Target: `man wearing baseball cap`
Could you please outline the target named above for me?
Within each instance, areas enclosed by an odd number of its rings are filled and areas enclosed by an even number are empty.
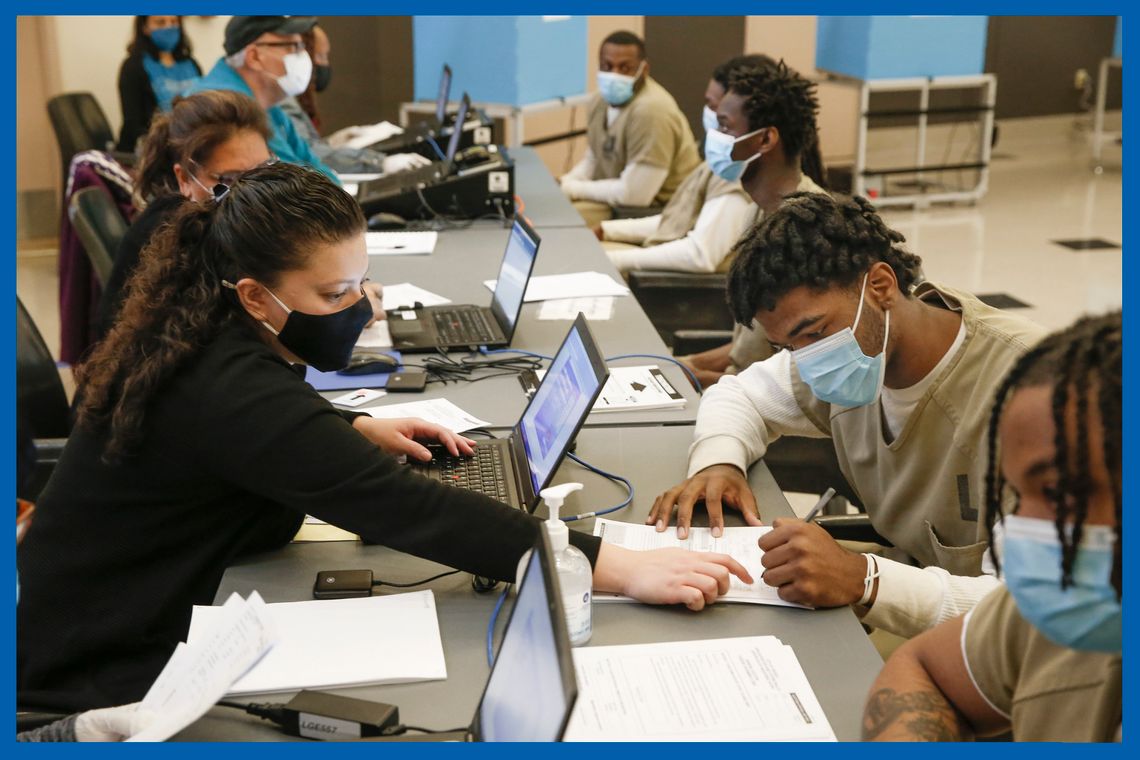
[[[268,147],[282,161],[308,165],[325,173],[337,181],[334,173],[313,152],[308,144],[296,131],[290,119],[277,105],[285,100],[302,93],[308,85],[313,66],[300,35],[312,29],[318,20],[312,16],[233,16],[225,28],[224,43],[225,56],[219,59],[211,71],[191,88],[189,94],[209,90],[231,90],[250,96],[266,111],[273,133]]]

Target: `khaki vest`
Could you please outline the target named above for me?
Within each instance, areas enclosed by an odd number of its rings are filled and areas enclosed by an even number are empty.
[[[593,180],[618,178],[629,163],[640,163],[667,169],[668,174],[652,204],[665,205],[685,179],[700,163],[695,141],[688,123],[673,97],[652,79],[647,77],[644,85],[620,111],[612,125],[606,126],[608,104],[598,95],[591,104],[587,120],[587,140],[595,162]]]
[[[1052,643],[1021,616],[1013,599],[1005,587],[1000,587],[982,600],[970,614],[964,642],[964,653],[972,677],[984,696],[998,709],[1010,716],[1013,739],[1017,741],[1067,741],[1100,742],[1118,741],[1122,717],[1122,660],[1121,655],[1078,651]]]
[[[984,522],[979,517],[984,504],[987,426],[998,385],[1016,360],[1043,336],[1043,330],[1028,320],[990,307],[971,295],[924,282],[915,291],[915,296],[933,305],[961,312],[966,330],[964,344],[915,407],[895,440],[888,444],[880,401],[857,408],[833,406],[815,398],[792,364],[793,392],[802,410],[820,430],[832,436],[842,472],[862,502],[876,531],[923,566],[938,566],[956,575],[976,576],[981,573],[981,557],[986,546]]]
[[[702,209],[706,202],[725,195],[738,194],[747,199],[748,197],[739,182],[729,182],[720,178],[712,172],[707,163],[702,161],[685,179],[664,208],[659,226],[655,232],[644,241],[643,247],[648,247],[683,238],[695,227]],[[753,211],[758,212],[757,207],[753,206]]]

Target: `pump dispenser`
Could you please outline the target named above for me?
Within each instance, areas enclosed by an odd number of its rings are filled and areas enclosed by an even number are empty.
[[[541,490],[540,495],[549,510],[549,517],[544,524],[549,538],[558,577],[559,585],[571,644],[575,646],[587,643],[592,635],[591,603],[592,599],[592,568],[585,554],[569,543],[569,529],[565,522],[559,519],[559,511],[568,495],[583,488],[581,483],[571,482]]]

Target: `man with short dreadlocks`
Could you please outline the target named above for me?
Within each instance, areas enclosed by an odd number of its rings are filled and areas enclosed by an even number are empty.
[[[852,604],[867,624],[909,637],[969,609],[998,583],[992,575],[983,575],[984,526],[979,520],[986,486],[983,451],[989,408],[996,388],[1011,365],[1041,338],[1042,330],[1028,320],[987,306],[970,294],[925,282],[915,287],[921,260],[903,248],[904,237],[887,227],[865,199],[836,200],[822,193],[794,193],[743,238],[728,283],[730,305],[739,324],[760,323],[778,353],[736,375],[723,378],[702,400],[689,459],[689,479],[658,497],[648,519],[663,530],[677,507],[678,534],[686,534],[695,502],[705,500],[714,534],[723,526],[722,502],[742,511],[748,524],[761,524],[744,473],[780,435],[832,438],[842,472],[878,532],[904,554],[904,562],[847,551],[817,525],[779,519],[761,541],[765,581],[786,600],[824,608]]]
[[[1122,713],[1122,500],[1121,491],[1122,316],[1118,313],[1088,318],[1047,338],[1015,364],[996,395],[989,424],[988,523],[1000,522],[1004,530],[994,533],[995,559],[1006,582],[967,613],[920,635],[895,651],[872,688],[864,712],[864,738],[884,740],[956,740],[1008,731],[1019,741],[1120,741]],[[1003,509],[1005,489],[1015,496],[1013,511]]]

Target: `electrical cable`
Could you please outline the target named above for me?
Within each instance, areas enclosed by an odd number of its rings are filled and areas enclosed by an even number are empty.
[[[494,661],[493,646],[493,639],[495,626],[497,618],[505,600],[508,595],[512,585],[508,583],[499,597],[495,605],[491,615],[487,630],[486,641],[486,654],[488,666],[493,666]]]
[[[399,724],[384,732],[384,736],[401,735],[409,731],[419,732],[429,734],[437,734],[459,732],[466,732],[469,728],[465,726],[451,729],[431,729],[405,724]]]
[[[372,580],[372,586],[377,587],[384,586],[396,588],[409,588],[425,584],[439,579],[445,577],[459,573],[459,570],[450,570],[422,580],[406,583],[397,583],[380,580]]]
[[[673,363],[682,369],[688,377],[699,394],[703,394],[703,386],[689,367],[675,358],[662,355],[648,354],[626,354],[610,357],[606,357],[605,362],[609,362],[623,359],[638,358],[646,358],[659,359]]]
[[[569,458],[583,467],[610,480],[624,484],[628,491],[628,497],[618,505],[604,509],[577,515],[565,516],[560,519],[564,522],[573,522],[592,518],[614,512],[624,508],[632,503],[634,496],[634,487],[630,481],[624,477],[608,472],[586,462],[572,453],[567,453]]]
[[[445,152],[443,151],[433,137],[429,134],[425,136],[425,137],[436,153],[440,161],[445,160],[446,156]]]
[[[512,353],[522,354],[528,356],[547,361],[552,361],[553,357],[536,353],[521,349],[512,348],[490,349],[485,346],[479,346],[479,353],[489,355],[493,354]]]

